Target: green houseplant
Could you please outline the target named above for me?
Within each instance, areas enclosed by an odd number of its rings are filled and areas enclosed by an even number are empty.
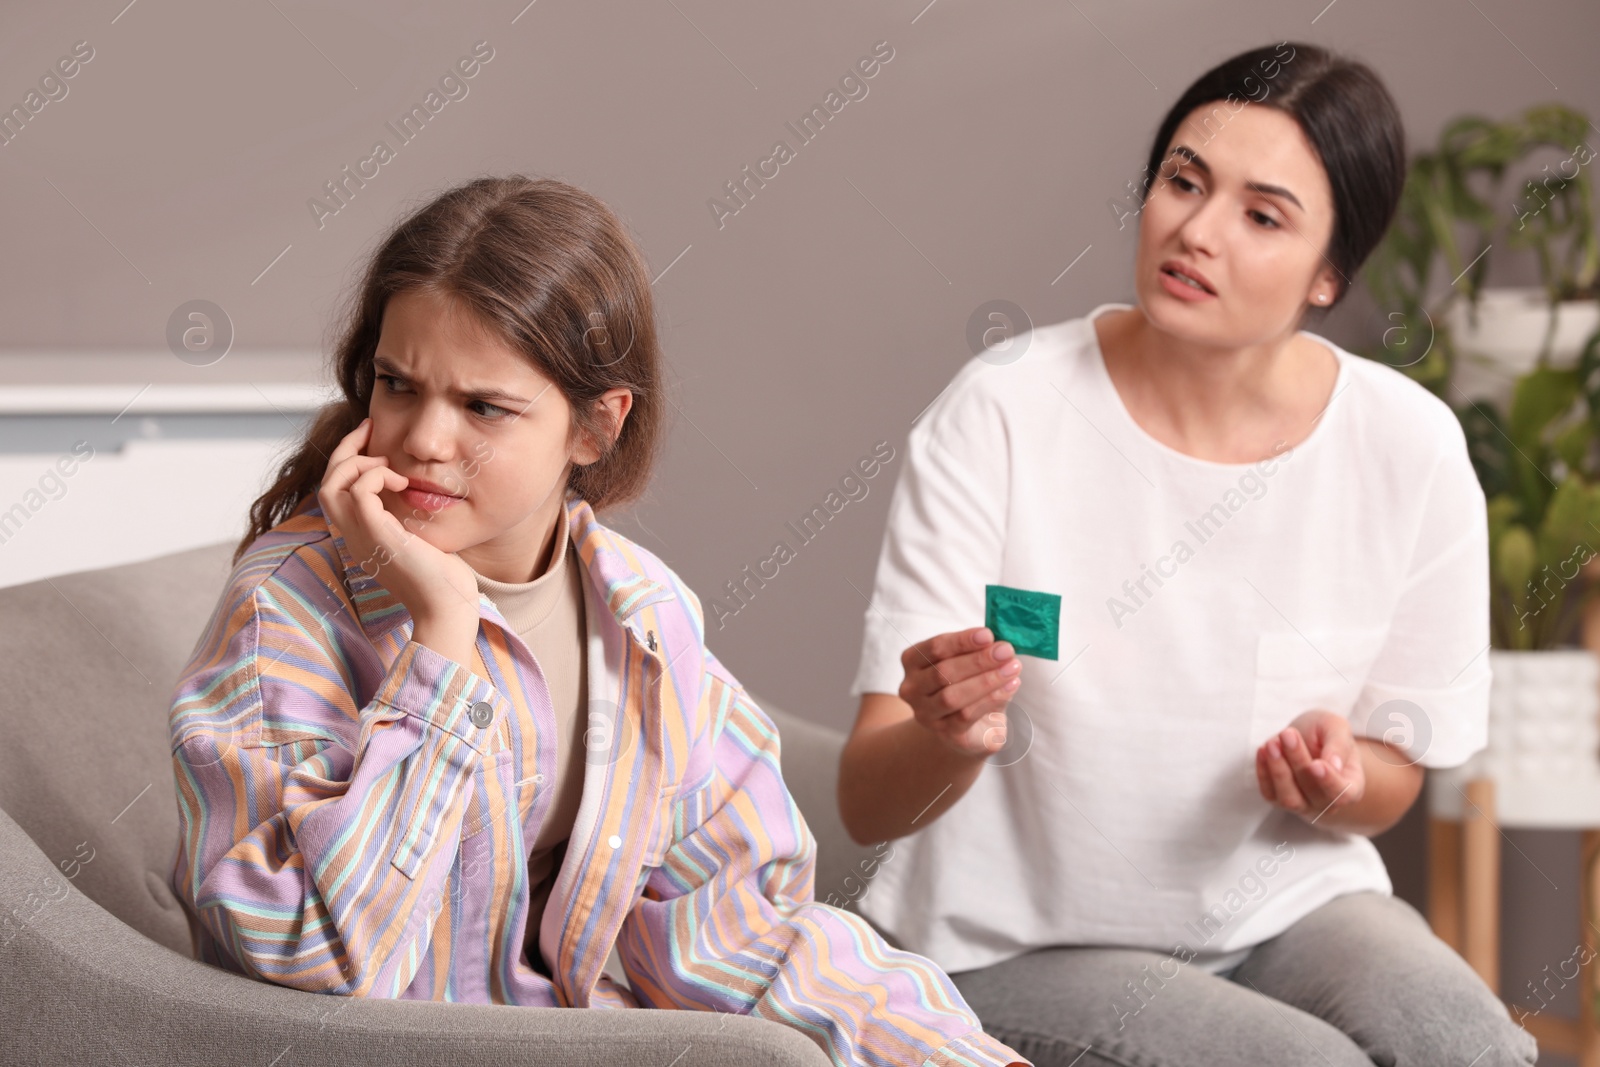
[[[1435,149],[1416,155],[1409,167],[1396,217],[1364,273],[1370,290],[1395,327],[1386,334],[1406,338],[1377,355],[1444,397],[1459,353],[1449,324],[1453,305],[1461,301],[1477,306],[1496,246],[1533,253],[1551,310],[1538,365],[1545,365],[1560,305],[1600,297],[1600,234],[1596,234],[1593,189],[1589,166],[1596,154],[1584,140],[1592,127],[1586,114],[1558,103],[1532,107],[1516,118],[1498,122],[1479,116],[1464,116],[1446,124]],[[1526,179],[1513,195],[1504,188],[1508,172],[1542,149],[1568,155]],[[1421,339],[1425,351],[1413,359],[1402,348],[1414,348]],[[1393,355],[1404,355],[1410,361],[1394,365]]]
[[[1366,272],[1368,286],[1391,324],[1381,351],[1365,353],[1403,371],[1444,399],[1458,415],[1487,504],[1490,565],[1490,708],[1487,745],[1459,767],[1428,771],[1429,811],[1466,817],[1464,788],[1476,780],[1490,780],[1496,820],[1506,814],[1522,827],[1569,826],[1575,806],[1600,789],[1600,663],[1582,640],[1583,622],[1600,583],[1600,319],[1582,303],[1600,301],[1600,236],[1596,232],[1587,134],[1594,128],[1580,111],[1547,103],[1501,123],[1471,115],[1447,124],[1435,149],[1417,156],[1409,169],[1397,216]],[[1485,282],[1495,251],[1531,252],[1537,264],[1547,313],[1541,332],[1531,301],[1485,300]],[[1516,196],[1505,196],[1504,178],[1532,154],[1553,149],[1572,154],[1524,182]],[[1482,327],[1490,313],[1500,316],[1500,352],[1481,342],[1496,332]],[[1511,374],[1484,374],[1474,357],[1496,357]],[[1593,991],[1584,1013],[1600,1018],[1600,991]],[[1585,882],[1594,886],[1600,850],[1595,850]]]
[[[1413,158],[1395,220],[1365,271],[1367,286],[1393,326],[1370,357],[1403,371],[1449,403],[1460,422],[1488,507],[1490,546],[1490,716],[1487,745],[1461,767],[1429,770],[1429,808],[1436,817],[1466,817],[1463,787],[1478,778],[1494,782],[1493,805],[1513,813],[1522,827],[1568,825],[1576,802],[1600,790],[1600,663],[1581,637],[1600,578],[1600,324],[1576,340],[1570,324],[1591,322],[1580,302],[1600,300],[1600,248],[1590,176],[1589,117],[1561,104],[1544,104],[1503,123],[1470,114],[1446,125],[1435,149]],[[1461,356],[1484,337],[1485,279],[1499,250],[1534,254],[1548,312],[1538,342],[1503,347],[1499,359],[1515,368],[1502,406],[1465,373],[1479,369]],[[1572,154],[1523,183],[1514,198],[1502,189],[1507,173],[1533,153],[1553,148]],[[1581,888],[1582,913],[1591,926],[1598,922],[1599,850]],[[1600,990],[1593,991],[1583,1013],[1600,1018]],[[1563,335],[1563,362],[1551,360]]]
[[[1573,644],[1584,608],[1598,587],[1585,572],[1586,565],[1600,553],[1600,487],[1589,473],[1600,420],[1600,338],[1598,334],[1585,348],[1577,369],[1536,368],[1518,381],[1509,419],[1468,443],[1488,504],[1491,575],[1491,643],[1494,648],[1516,650],[1553,649]],[[1493,421],[1492,411],[1468,410],[1470,421]]]
[[[1365,271],[1368,287],[1392,324],[1381,350],[1365,354],[1402,370],[1446,401],[1458,415],[1488,504],[1491,544],[1491,644],[1506,650],[1554,649],[1572,644],[1594,584],[1580,571],[1600,549],[1600,333],[1591,333],[1571,367],[1550,364],[1558,312],[1576,302],[1600,299],[1600,244],[1589,164],[1597,157],[1584,140],[1592,126],[1584,113],[1560,104],[1543,104],[1504,122],[1468,115],[1447,123],[1435,148],[1412,159],[1395,220]],[[1548,320],[1533,366],[1513,380],[1505,409],[1493,401],[1470,398],[1452,384],[1461,356],[1457,342],[1462,322],[1459,305],[1477,306],[1496,247],[1533,253],[1548,306]],[[1505,189],[1507,175],[1535,153],[1554,149],[1569,155],[1524,181],[1513,196]]]

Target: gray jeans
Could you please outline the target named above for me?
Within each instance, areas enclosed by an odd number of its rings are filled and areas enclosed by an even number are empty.
[[[1398,898],[1362,891],[1337,898],[1257,947],[1227,976],[1208,974],[1168,953],[1100,947],[1050,947],[985,968],[950,974],[987,1032],[1042,1067],[1203,1067],[1245,1065],[1325,1067],[1527,1067],[1537,1060],[1536,1044],[1462,958],[1434,935],[1417,910]]]

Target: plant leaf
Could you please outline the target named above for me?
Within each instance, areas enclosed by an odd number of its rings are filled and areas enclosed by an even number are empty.
[[[1541,444],[1543,432],[1552,421],[1570,411],[1578,395],[1581,383],[1576,369],[1557,369],[1541,367],[1526,374],[1516,383],[1509,423],[1510,436],[1521,446]]]
[[[1498,572],[1513,601],[1518,604],[1526,597],[1525,591],[1537,567],[1537,549],[1533,535],[1526,527],[1514,524],[1508,527],[1500,537],[1495,556]]]

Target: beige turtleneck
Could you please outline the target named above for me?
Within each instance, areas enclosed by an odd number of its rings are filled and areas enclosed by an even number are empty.
[[[542,788],[555,792],[527,859],[531,905],[523,950],[528,964],[548,976],[549,969],[538,948],[540,922],[573,826],[582,791],[585,747],[577,742],[585,727],[586,687],[585,656],[587,637],[583,583],[585,576],[576,547],[564,523],[557,529],[566,550],[552,553],[552,562],[542,575],[526,583],[503,583],[475,573],[478,589],[494,603],[514,631],[528,644],[545,679],[555,715],[556,773],[554,782],[537,784],[531,781],[536,771],[534,746],[527,745],[518,779],[527,780],[520,788]]]

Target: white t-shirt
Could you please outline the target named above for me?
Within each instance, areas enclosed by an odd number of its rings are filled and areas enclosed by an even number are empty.
[[[1345,892],[1393,890],[1379,855],[1367,838],[1323,829],[1260,798],[1254,771],[1255,748],[1306,710],[1322,707],[1349,716],[1355,734],[1395,742],[1425,767],[1457,766],[1485,744],[1490,687],[1486,505],[1457,419],[1447,405],[1398,371],[1305,333],[1334,352],[1340,365],[1331,400],[1307,439],[1268,462],[1229,465],[1188,456],[1154,439],[1132,419],[1108,375],[1090,318],[1128,304],[1104,304],[1084,317],[1034,329],[1016,362],[970,361],[913,427],[891,503],[853,693],[899,691],[903,649],[935,634],[984,625],[986,583],[1060,594],[1060,659],[1022,657],[1021,685],[1008,711],[1008,739],[965,796],[933,823],[891,844],[858,908],[898,943],[954,972],[989,965],[1044,945],[1091,944],[1145,947],[1218,967]]]

